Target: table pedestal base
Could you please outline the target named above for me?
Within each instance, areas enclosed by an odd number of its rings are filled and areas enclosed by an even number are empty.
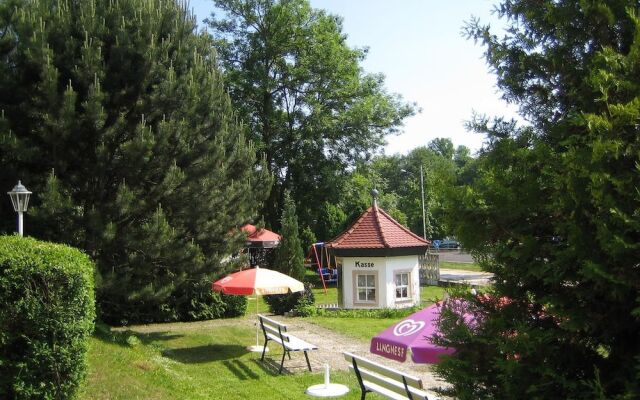
[[[331,383],[327,385],[323,384],[314,385],[310,387],[306,390],[306,394],[316,397],[336,397],[341,396],[348,393],[349,389],[346,385]]]

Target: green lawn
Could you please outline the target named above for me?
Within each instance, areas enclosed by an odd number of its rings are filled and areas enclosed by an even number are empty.
[[[320,286],[320,288],[316,288],[312,289],[315,299],[316,304],[338,304],[338,292],[336,286],[327,287],[326,295],[324,289]]]
[[[365,341],[369,341],[376,334],[402,319],[402,317],[394,318],[366,318],[344,317],[334,317],[327,313],[328,315],[308,317],[306,320],[311,323],[339,333]],[[426,307],[435,301],[442,299],[445,289],[437,286],[421,287],[421,298],[422,306]],[[337,290],[334,288],[330,288],[326,296],[327,302],[331,304],[337,302]],[[316,304],[319,304],[325,297],[323,289],[319,289],[320,293],[314,293],[316,297]]]
[[[479,264],[475,263],[450,262],[446,261],[441,261],[440,264],[440,268],[454,269],[463,270],[476,271],[478,272],[483,271],[482,270]]]
[[[306,387],[323,382],[322,370],[312,373],[299,371],[294,374],[276,375],[281,353],[277,347],[273,348],[272,360],[266,364],[259,361],[259,354],[247,352],[246,346],[255,343],[255,330],[231,320],[162,324],[116,332],[102,326],[91,340],[88,355],[89,367],[87,379],[81,390],[80,399],[86,400],[147,399],[161,400],[178,399],[260,399],[302,399],[311,398],[304,394]],[[374,335],[396,322],[400,318],[340,318],[325,316],[315,316],[307,319],[308,321],[366,342]],[[332,382],[347,384],[351,390],[343,399],[360,399],[360,391],[353,373],[332,371]],[[435,297],[441,298],[444,289],[437,287],[424,287],[421,292],[424,306]],[[323,289],[315,289],[317,302],[337,303],[337,291],[332,287],[325,296]],[[255,318],[255,297],[248,301],[247,315],[243,318]],[[304,369],[304,359],[298,354],[294,354],[292,364]],[[259,312],[268,312],[268,308],[259,296]],[[370,393],[366,398],[373,400],[382,398]]]
[[[316,304],[337,304],[338,302],[337,288],[335,287],[328,287],[326,294],[323,288],[316,288],[312,289],[315,299]],[[443,287],[433,286],[423,286],[421,289],[421,300],[423,305],[427,305],[433,303],[435,299],[441,299],[445,290]],[[255,304],[250,303],[249,307],[255,307]]]
[[[206,322],[194,323],[156,325],[152,332],[142,333],[131,331],[113,334],[97,333],[91,341],[88,355],[89,371],[87,380],[81,391],[80,399],[94,400],[109,399],[168,399],[303,399],[309,397],[304,394],[306,387],[323,382],[323,371],[277,375],[280,352],[274,346],[272,358],[277,359],[266,364],[259,361],[259,355],[246,351],[245,346],[255,341],[255,331],[245,326],[219,326]],[[352,389],[345,399],[358,399],[360,395],[355,377],[349,373],[332,371],[332,381],[348,385]],[[304,358],[295,353],[293,361],[285,361],[285,366],[290,365],[304,366]]]
[[[402,318],[349,318],[339,317],[315,316],[306,318],[307,322],[311,323],[336,332],[367,342],[371,340],[373,336],[399,321]]]

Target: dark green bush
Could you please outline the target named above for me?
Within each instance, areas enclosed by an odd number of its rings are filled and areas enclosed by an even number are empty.
[[[286,312],[295,311],[305,316],[309,315],[309,308],[314,305],[315,297],[312,291],[312,285],[305,283],[305,291],[278,295],[265,295],[264,300],[269,306],[270,311],[274,314],[279,315],[284,315]]]
[[[93,279],[94,267],[88,256],[73,248],[16,236],[0,236],[0,399],[73,399],[86,373],[85,357],[90,335],[93,330],[95,313]]]
[[[247,296],[226,295],[218,292],[211,291],[211,282],[207,280],[196,286],[191,296],[190,303],[188,310],[190,311],[185,312],[189,320],[200,320],[226,318],[241,316],[245,314],[247,306]]]

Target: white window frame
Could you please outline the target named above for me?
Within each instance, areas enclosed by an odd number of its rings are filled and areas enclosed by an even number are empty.
[[[394,286],[395,284],[394,297],[397,302],[410,301],[412,298],[412,289],[411,291],[412,283],[412,275],[411,271],[407,270],[408,271],[394,271]],[[407,281],[406,285],[402,285],[398,286],[397,283],[397,277],[403,275],[407,275]],[[406,297],[398,297],[398,288],[402,289],[406,289]]]
[[[353,295],[354,305],[360,305],[375,306],[379,303],[380,293],[378,282],[378,271],[353,271],[353,284],[354,290]],[[369,290],[373,288],[375,299],[373,300],[360,300],[359,291],[361,289]],[[373,276],[373,286],[368,286],[368,283],[364,286],[358,286],[358,277],[359,275],[369,276]]]

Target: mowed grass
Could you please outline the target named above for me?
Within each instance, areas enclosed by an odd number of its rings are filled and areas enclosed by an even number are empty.
[[[368,342],[378,333],[399,321],[399,318],[351,318],[323,316],[305,317],[308,322],[362,341]]]
[[[309,386],[323,382],[323,371],[317,368],[318,360],[311,359],[316,371],[308,373],[302,354],[292,354],[293,360],[285,360],[285,367],[290,367],[294,373],[276,374],[282,352],[278,345],[271,345],[265,364],[259,360],[261,354],[248,352],[245,347],[256,342],[256,330],[239,319],[226,320],[152,325],[116,331],[102,325],[91,340],[88,355],[89,368],[87,379],[81,390],[80,399],[86,400],[147,399],[157,400],[182,399],[257,399],[311,399],[304,392]],[[324,316],[306,318],[310,322],[368,343],[371,337],[399,320],[399,318],[336,318]],[[360,391],[354,374],[346,371],[331,371],[331,381],[349,386],[350,392],[342,399],[360,399]],[[425,306],[434,299],[443,297],[444,288],[422,287],[421,297]],[[337,290],[332,286],[325,295],[323,289],[315,289],[316,302],[337,303]],[[254,320],[256,301],[254,296],[248,300],[246,319]],[[258,296],[259,312],[269,313],[262,297]],[[370,393],[367,397],[373,400],[383,398]]]
[[[249,353],[244,347],[255,342],[255,331],[249,326],[226,326],[208,322],[195,323],[155,325],[152,332],[143,333],[132,331],[112,333],[104,332],[96,334],[91,341],[88,355],[89,365],[88,377],[82,389],[80,398],[96,400],[105,399],[261,399],[303,399],[309,397],[304,394],[306,387],[323,382],[323,371],[307,372],[302,354],[292,354],[293,360],[285,360],[285,367],[291,366],[293,374],[276,374],[282,352],[277,346],[271,345],[271,354],[266,363],[259,361],[260,353]],[[331,378],[333,382],[346,384],[352,389],[345,399],[358,399],[360,395],[355,377],[347,372],[332,371]]]
[[[367,342],[370,341],[373,336],[401,320],[403,317],[393,318],[373,318],[351,317],[333,317],[329,311],[326,315],[309,317],[305,319],[311,323],[341,334]],[[443,298],[445,288],[434,286],[426,286],[421,288],[421,306],[425,307]],[[337,288],[329,288],[326,298],[331,299],[336,298],[332,301],[328,301],[329,305],[337,302]],[[316,304],[320,304],[325,292],[320,288],[321,293],[314,293],[316,297]]]
[[[482,270],[479,264],[475,263],[452,262],[446,261],[440,261],[440,268],[452,269],[461,270],[466,270],[470,271],[481,272]]]
[[[338,289],[334,286],[332,287],[327,287],[327,292],[322,288],[316,288],[312,289],[315,298],[315,302],[317,305],[328,304],[338,304]],[[422,305],[426,306],[442,298],[446,288],[435,286],[423,286],[420,293]]]

